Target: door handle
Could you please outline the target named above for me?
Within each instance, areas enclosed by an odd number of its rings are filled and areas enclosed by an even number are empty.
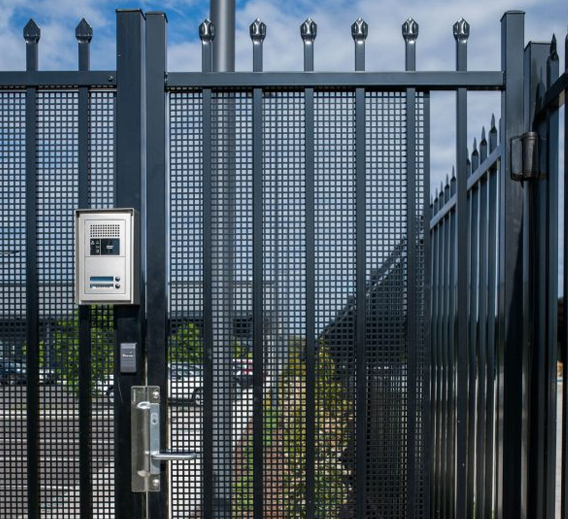
[[[199,453],[194,451],[180,452],[160,451],[160,386],[133,386],[131,392],[131,432],[132,476],[132,491],[137,493],[146,492],[159,492],[161,485],[160,476],[161,470],[160,463],[168,461],[191,461],[200,457]]]

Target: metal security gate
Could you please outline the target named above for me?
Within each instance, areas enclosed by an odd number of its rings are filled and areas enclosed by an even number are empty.
[[[401,27],[407,52],[405,72],[364,72],[367,26],[361,18],[351,26],[355,49],[355,73],[314,73],[315,22],[303,23],[304,72],[262,73],[262,47],[267,29],[259,19],[251,25],[254,73],[211,73],[215,28],[208,20],[201,25],[203,72],[174,74],[166,69],[166,19],[164,13],[117,11],[117,71],[88,71],[91,29],[84,20],[78,25],[79,72],[37,72],[39,29],[32,20],[26,27],[27,72],[0,72],[1,283],[0,318],[3,411],[0,420],[0,517],[98,518],[398,518],[435,516],[454,475],[440,468],[440,425],[449,423],[437,410],[451,402],[438,391],[454,364],[438,368],[438,345],[430,358],[430,260],[429,208],[430,91],[456,90],[458,98],[458,150],[464,151],[467,90],[503,91],[504,144],[490,152],[491,168],[508,155],[510,137],[520,135],[512,119],[519,93],[519,58],[523,53],[522,13],[507,13],[503,20],[503,71],[466,72],[467,23],[461,19],[454,28],[459,72],[415,72],[418,26],[411,18]],[[140,306],[93,307],[73,305],[75,208],[132,207],[142,214]],[[139,394],[150,400],[139,409],[158,409],[153,429],[160,431],[159,457],[175,459],[160,464],[160,474],[149,474],[136,464],[150,453],[132,450],[141,414],[133,413]],[[136,373],[121,373],[120,344],[137,344]],[[148,493],[132,493],[132,472],[142,477]],[[458,151],[458,180],[467,167],[465,152]],[[506,491],[493,510],[499,515]],[[199,454],[196,459],[182,459],[189,451]]]
[[[171,486],[172,516],[268,517],[404,517],[410,501],[412,512],[422,517],[428,492],[424,417],[425,409],[424,268],[423,222],[427,96],[423,94],[339,87],[325,82],[317,87],[268,85],[233,84],[230,76],[208,86],[209,75],[168,74],[170,273],[169,283],[170,330],[168,366],[174,367],[184,361],[203,366],[204,402],[202,413],[170,408],[172,448],[202,450],[204,458],[189,467],[181,462],[172,465],[172,482],[188,479],[190,483]],[[262,71],[262,45],[267,29],[258,19],[252,26],[254,72]],[[316,26],[310,19],[303,26],[306,72],[311,69]],[[363,67],[366,26],[361,20],[352,26],[358,67]],[[212,23],[201,25],[205,74],[211,67]],[[248,386],[239,373],[245,365],[251,373]],[[407,113],[412,113],[413,131],[407,136]],[[197,331],[194,344],[188,345],[186,338]],[[196,397],[189,388],[186,400]],[[407,320],[408,307],[415,309]]]

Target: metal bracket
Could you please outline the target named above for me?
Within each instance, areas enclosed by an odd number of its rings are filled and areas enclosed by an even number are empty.
[[[190,461],[199,457],[198,452],[160,452],[160,386],[133,386],[131,392],[131,432],[132,466],[132,492],[159,492],[161,487],[160,476],[160,462],[165,461]]]
[[[530,180],[540,180],[546,178],[546,168],[545,157],[541,150],[546,150],[545,139],[539,137],[538,132],[527,132],[521,136],[511,139],[511,176],[513,180],[523,181]]]

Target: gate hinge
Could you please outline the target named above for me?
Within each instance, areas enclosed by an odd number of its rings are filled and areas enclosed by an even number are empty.
[[[546,150],[545,139],[539,137],[538,133],[532,131],[511,139],[511,176],[513,180],[523,181],[528,180],[540,180],[546,178],[546,169],[545,156],[541,151]]]

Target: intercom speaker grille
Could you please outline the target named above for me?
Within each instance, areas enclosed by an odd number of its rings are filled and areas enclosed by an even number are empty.
[[[120,238],[120,224],[91,224],[90,231],[90,238]]]

